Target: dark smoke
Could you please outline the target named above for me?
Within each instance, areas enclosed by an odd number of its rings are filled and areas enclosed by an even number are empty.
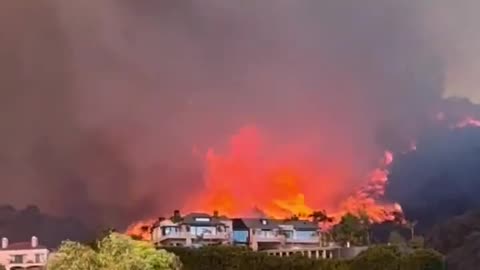
[[[418,139],[417,150],[403,155],[399,155],[393,165],[389,179],[390,180],[387,190],[387,197],[400,203],[409,219],[419,221],[418,228],[425,230],[431,228],[434,224],[442,222],[453,216],[460,215],[471,209],[480,209],[480,197],[478,193],[480,189],[480,127],[468,127],[456,129],[448,129],[443,123],[438,123],[438,127]]]
[[[205,0],[175,1],[83,1],[38,0],[34,1],[3,1],[0,5],[0,101],[2,107],[0,145],[2,150],[0,176],[2,180],[1,199],[16,206],[35,204],[52,214],[74,216],[93,226],[122,226],[138,218],[158,215],[181,207],[183,200],[202,188],[201,158],[192,155],[193,147],[202,151],[228,140],[229,136],[245,124],[253,124],[275,135],[279,143],[302,141],[311,146],[311,155],[327,168],[332,161],[346,163],[340,168],[352,172],[347,185],[354,187],[386,148],[402,148],[426,129],[443,103],[447,64],[443,49],[428,28],[424,16],[432,4],[409,4],[398,1],[234,1]]]
[[[95,233],[86,227],[76,219],[69,217],[56,217],[43,213],[35,206],[28,206],[23,209],[17,209],[8,205],[2,205],[0,208],[0,237],[7,237],[10,243],[21,242],[29,242],[32,236],[38,237],[41,244],[50,247],[57,247],[59,243],[67,239],[75,241],[92,241],[95,237]]]

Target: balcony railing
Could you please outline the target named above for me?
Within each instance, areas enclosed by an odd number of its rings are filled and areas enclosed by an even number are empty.
[[[158,241],[163,241],[169,239],[186,239],[188,238],[193,239],[202,238],[206,240],[226,240],[230,239],[230,234],[228,233],[217,233],[213,234],[193,235],[188,232],[173,232],[166,235],[161,235]]]
[[[316,243],[320,244],[321,240],[320,237],[316,236],[312,236],[312,237],[293,238],[287,238],[286,241],[288,243],[299,243],[312,244],[316,244]]]
[[[253,239],[258,242],[280,242],[284,241],[285,237],[283,235],[265,234],[261,234],[259,235],[253,235]]]

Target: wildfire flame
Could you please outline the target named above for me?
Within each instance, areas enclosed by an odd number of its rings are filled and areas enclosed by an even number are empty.
[[[132,224],[127,228],[126,233],[128,235],[135,238],[148,241],[151,240],[151,230],[153,223],[154,225],[155,220],[151,219],[147,220],[145,220],[136,222]]]
[[[387,168],[393,161],[393,153],[387,150],[377,169],[375,169],[369,174],[367,184],[351,194],[339,199],[339,194],[344,193],[349,184],[341,178],[345,175],[340,170],[329,174],[312,168],[310,164],[305,164],[295,158],[272,156],[264,157],[261,152],[262,142],[258,130],[254,127],[245,127],[231,140],[230,151],[225,155],[220,155],[210,149],[206,156],[205,190],[196,198],[187,204],[184,211],[206,211],[211,212],[216,210],[228,216],[253,216],[258,215],[276,218],[287,218],[293,216],[306,217],[314,211],[324,209],[337,221],[346,212],[355,213],[364,212],[374,221],[378,222],[393,219],[393,212],[402,211],[398,204],[380,202],[376,200],[383,195],[388,179],[388,172]]]
[[[205,156],[205,187],[203,191],[188,202],[182,210],[186,212],[199,211],[210,212],[217,211],[228,216],[265,216],[275,218],[287,218],[293,216],[306,217],[316,210],[327,210],[328,215],[333,218],[332,224],[326,224],[327,227],[338,222],[345,213],[364,213],[374,222],[380,222],[390,220],[397,220],[402,211],[401,207],[398,203],[382,202],[382,198],[388,181],[389,167],[394,161],[394,156],[392,152],[386,151],[377,168],[371,171],[365,184],[340,200],[335,200],[331,193],[339,192],[346,186],[341,181],[343,174],[338,172],[332,173],[320,173],[307,166],[295,157],[284,156],[266,157],[261,155],[262,141],[255,127],[244,127],[230,142],[230,151],[226,154],[220,155],[212,149],[208,150]],[[150,239],[150,229],[155,220],[147,220],[132,224],[127,230],[127,234],[146,240]],[[452,128],[480,127],[480,120],[471,117],[467,117],[456,124]],[[406,153],[417,149],[415,141],[412,142]],[[445,114],[441,113],[437,114],[437,121],[445,121]],[[322,184],[315,189],[308,184],[313,181]],[[311,197],[318,197],[326,199],[314,201]]]

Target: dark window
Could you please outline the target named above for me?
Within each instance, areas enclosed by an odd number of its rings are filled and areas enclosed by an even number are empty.
[[[35,263],[41,263],[42,262],[41,257],[42,259],[42,254],[35,254]]]
[[[23,263],[23,257],[25,256],[21,255],[14,255],[12,258],[11,263],[14,263],[19,264]]]

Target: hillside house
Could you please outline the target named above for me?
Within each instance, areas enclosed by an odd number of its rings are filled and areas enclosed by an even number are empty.
[[[232,221],[228,219],[203,213],[191,213],[176,221],[172,219],[161,219],[152,227],[152,240],[156,246],[160,247],[165,246],[180,246],[191,247],[208,245],[227,244],[231,244],[231,239]]]
[[[293,221],[288,221],[269,219],[240,218],[232,220],[233,230],[233,243],[236,245],[243,245],[248,246],[254,250],[265,250],[285,248],[299,248],[318,247],[322,245],[321,241],[320,232],[318,226],[313,222],[301,220]]]
[[[9,243],[9,240],[6,238],[2,238],[1,242],[0,257],[0,263],[8,270],[21,270],[25,269],[32,270],[38,270],[45,269],[46,264],[49,253],[49,251],[46,247],[39,244],[38,239],[36,236],[32,237],[30,242]]]

